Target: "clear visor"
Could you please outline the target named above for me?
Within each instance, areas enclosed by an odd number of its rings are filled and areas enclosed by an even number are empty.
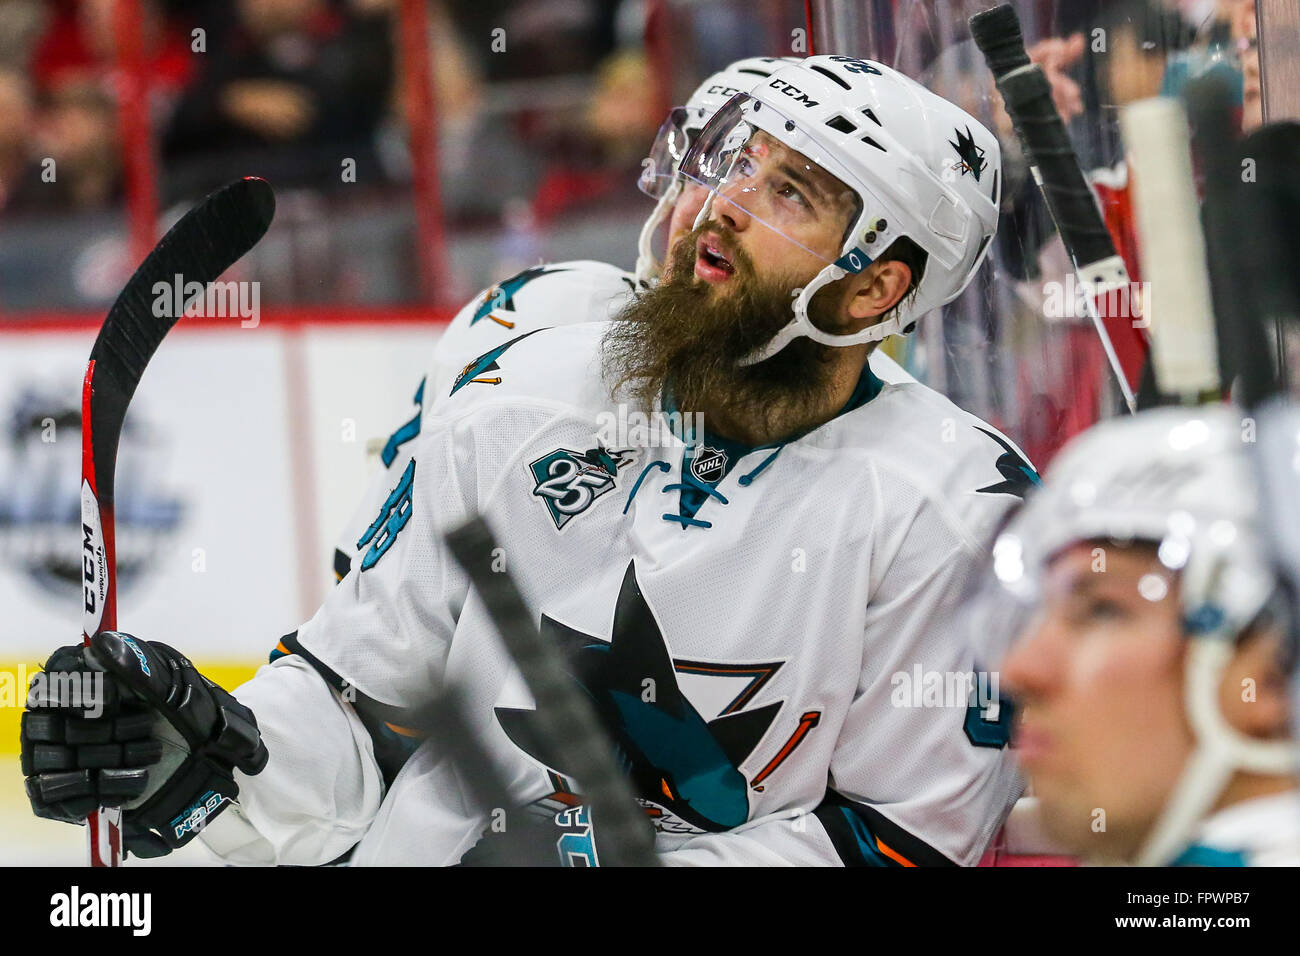
[[[693,131],[687,128],[688,110],[684,107],[674,107],[658,130],[649,155],[642,162],[642,171],[638,180],[638,188],[651,198],[660,199],[668,192],[677,178],[679,167],[691,144]]]
[[[998,535],[992,550],[992,559],[972,583],[963,602],[968,609],[963,622],[964,635],[978,660],[985,666],[998,668],[1019,638],[1034,628],[1042,607],[1043,585],[1042,567],[1027,549],[1019,533],[1010,529]]]
[[[1190,535],[1173,526],[1161,540],[1085,536],[1047,550],[1036,545],[1045,538],[1024,520],[1024,512],[996,537],[991,560],[965,602],[968,608],[967,633],[982,658],[994,662],[1003,659],[1018,644],[1047,628],[1068,638],[1080,639],[1096,632],[1135,627],[1152,620],[1152,606],[1174,601],[1173,614],[1182,616],[1179,591],[1193,544]],[[1183,620],[1182,626],[1194,629],[1204,622]]]
[[[836,263],[864,207],[860,195],[845,182],[832,156],[803,130],[793,118],[745,94],[738,94],[719,110],[700,133],[680,165],[682,177],[712,192],[712,219],[724,214],[728,205],[827,264]]]

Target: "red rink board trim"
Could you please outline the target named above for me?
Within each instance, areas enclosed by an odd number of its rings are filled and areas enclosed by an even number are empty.
[[[422,306],[339,308],[270,306],[262,308],[258,325],[242,329],[240,317],[184,317],[177,326],[177,330],[234,330],[254,332],[262,328],[282,329],[315,326],[352,325],[420,325],[439,326],[447,324],[456,314],[454,310]],[[103,321],[103,313],[95,311],[50,311],[46,312],[0,313],[0,333],[96,332]]]

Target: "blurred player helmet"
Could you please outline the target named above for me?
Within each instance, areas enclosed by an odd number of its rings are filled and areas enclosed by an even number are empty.
[[[681,182],[678,176],[680,162],[691,144],[714,114],[736,94],[749,90],[757,81],[767,78],[783,64],[799,62],[797,57],[750,57],[733,62],[724,69],[713,74],[697,87],[684,106],[675,107],[661,125],[649,155],[642,162],[642,172],[638,182],[639,188],[656,201],[656,206],[640,232],[635,276],[639,283],[648,283],[657,277],[662,267],[662,258],[654,249],[656,235],[669,219],[674,205],[681,192]]]
[[[722,108],[702,134],[682,167],[684,173],[717,192],[730,173],[726,155],[745,131],[761,130],[830,173],[856,195],[857,207],[836,260],[829,262],[795,299],[793,320],[749,361],[768,359],[799,335],[836,347],[876,341],[909,328],[918,317],[954,299],[970,282],[987,252],[997,226],[1001,181],[1001,157],[996,137],[965,111],[883,64],[846,56],[816,55],[785,65]],[[861,273],[900,237],[909,237],[928,256],[922,277],[914,292],[897,306],[888,319],[854,334],[835,334],[816,329],[807,316],[808,301],[820,288],[849,274]]]
[[[1135,861],[1142,865],[1165,865],[1184,847],[1195,825],[1212,807],[1235,770],[1280,774],[1296,769],[1296,749],[1292,741],[1262,741],[1244,735],[1229,724],[1219,708],[1219,685],[1237,639],[1267,609],[1272,611],[1278,581],[1269,562],[1256,510],[1256,480],[1244,449],[1241,415],[1225,406],[1190,409],[1160,409],[1100,425],[1069,445],[1050,469],[1043,484],[999,536],[994,547],[994,572],[1003,608],[1000,617],[1021,632],[1041,597],[1043,576],[1050,561],[1069,545],[1093,540],[1136,541],[1156,544],[1159,562],[1180,577],[1180,610],[1189,644],[1185,667],[1185,708],[1197,745]],[[1019,605],[1024,614],[1005,613],[1006,604]]]

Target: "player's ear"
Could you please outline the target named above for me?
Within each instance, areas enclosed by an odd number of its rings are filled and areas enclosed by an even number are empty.
[[[891,309],[906,295],[912,279],[911,267],[900,261],[875,262],[864,272],[852,278],[846,309],[848,314],[848,332],[855,332],[873,325],[880,316]]]
[[[1263,739],[1285,737],[1289,731],[1288,681],[1280,660],[1282,641],[1276,628],[1269,627],[1256,629],[1239,641],[1232,658],[1225,670],[1220,690],[1222,709],[1229,722],[1240,731],[1252,737]]]

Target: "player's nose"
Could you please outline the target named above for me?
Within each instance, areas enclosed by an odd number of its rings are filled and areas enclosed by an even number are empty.
[[[1003,686],[1014,696],[1021,698],[1035,697],[1048,693],[1057,681],[1061,645],[1059,630],[1050,617],[1040,616],[1023,631],[1004,658],[1000,670]]]
[[[749,196],[744,187],[734,182],[724,185],[719,191],[714,201],[713,215],[734,231],[739,232],[747,228],[752,217],[746,206],[746,201]]]

